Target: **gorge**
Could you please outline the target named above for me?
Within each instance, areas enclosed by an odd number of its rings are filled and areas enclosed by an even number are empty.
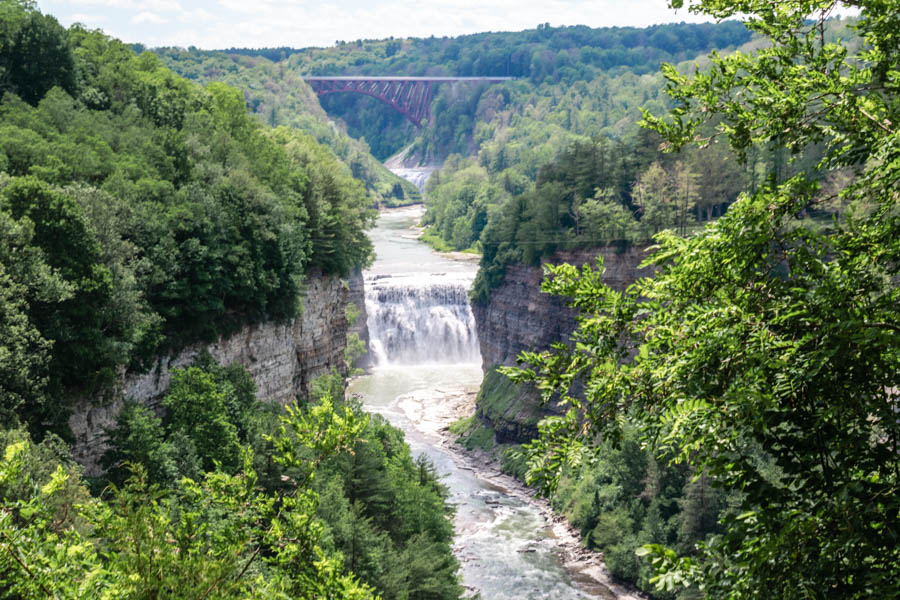
[[[377,228],[369,232],[376,248],[377,262],[363,274],[355,273],[347,284],[336,277],[314,276],[305,281],[302,312],[296,321],[249,326],[212,344],[194,345],[173,356],[159,358],[148,373],[121,378],[113,403],[88,398],[77,404],[69,422],[76,439],[72,454],[90,474],[101,473],[98,460],[105,448],[105,430],[113,426],[125,400],[159,409],[159,400],[169,387],[171,370],[190,365],[200,351],[206,351],[223,364],[240,363],[252,374],[261,400],[282,404],[295,396],[308,396],[312,380],[332,370],[344,371],[343,352],[348,330],[345,305],[355,300],[361,315],[350,329],[369,341],[371,373],[353,380],[348,392],[360,398],[365,409],[382,415],[403,431],[414,452],[424,454],[436,466],[456,508],[456,554],[462,565],[463,585],[487,598],[545,598],[630,598],[629,593],[612,582],[596,557],[578,550],[579,542],[544,502],[537,501],[520,483],[463,453],[446,430],[448,424],[473,412],[496,432],[498,441],[526,441],[542,411],[533,395],[516,389],[508,411],[494,414],[492,403],[474,405],[484,371],[494,378],[493,367],[512,363],[522,349],[542,347],[574,326],[574,317],[561,301],[539,292],[541,269],[514,265],[487,305],[469,305],[468,292],[477,267],[473,262],[445,259],[417,240],[414,227],[421,215],[421,208],[395,209],[382,214]],[[611,270],[623,285],[636,274],[637,250],[607,257]],[[592,255],[559,257],[584,262]]]
[[[566,13],[551,6],[484,6],[452,15],[439,9],[375,20],[378,2],[359,10],[221,2],[214,16],[174,5],[99,2],[86,14],[51,16],[48,1],[0,0],[0,600],[101,599],[555,600],[894,599],[900,577],[900,272],[900,59],[900,0],[785,2],[669,1],[669,18],[703,21],[637,26],[638,3]],[[215,26],[214,43],[249,45],[245,33],[268,31],[277,20],[301,47],[200,49],[199,27]],[[579,19],[597,9],[598,22],[488,32],[483,12],[499,9],[503,29],[520,17]],[[338,40],[312,47],[330,19],[342,21]],[[381,40],[355,34],[354,21],[379,23]],[[129,15],[133,40],[119,40],[96,26],[120,32]],[[434,33],[416,25],[430,13],[441,23]],[[463,20],[484,31],[447,35]],[[240,11],[241,28],[218,18]]]
[[[396,209],[381,215],[378,226],[372,233],[378,259],[366,274],[366,310],[375,366],[369,374],[353,379],[348,392],[361,400],[364,409],[378,413],[403,430],[414,451],[425,455],[433,462],[450,490],[451,501],[456,507],[456,533],[455,552],[462,565],[462,580],[468,591],[490,599],[547,598],[631,598],[630,594],[608,580],[600,564],[579,554],[576,541],[563,524],[553,519],[546,505],[533,499],[517,482],[474,461],[453,444],[445,429],[451,422],[470,413],[482,377],[474,317],[468,305],[467,291],[475,274],[474,264],[443,258],[415,239],[413,231],[421,209]]]

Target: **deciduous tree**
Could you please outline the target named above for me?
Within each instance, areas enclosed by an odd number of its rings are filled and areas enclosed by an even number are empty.
[[[603,286],[598,271],[565,266],[552,269],[545,290],[570,296],[583,315],[572,346],[558,345],[553,353],[525,355],[538,370],[517,372],[520,379],[537,380],[548,398],[559,393],[571,409],[565,416],[544,421],[542,439],[532,446],[532,479],[552,489],[562,465],[585,457],[597,435],[616,439],[627,420],[640,427],[646,444],[671,461],[687,461],[716,488],[740,492],[741,509],[722,514],[723,533],[699,544],[696,554],[684,557],[658,545],[646,549],[657,571],[657,585],[669,590],[696,584],[708,598],[895,598],[900,577],[900,421],[897,416],[900,369],[900,197],[900,74],[900,4],[895,0],[772,2],[765,0],[697,0],[689,8],[720,19],[743,14],[749,27],[768,37],[769,44],[750,54],[713,55],[711,68],[687,76],[668,66],[669,92],[679,103],[667,119],[645,115],[645,121],[676,147],[699,140],[698,127],[717,114],[717,131],[740,155],[754,144],[777,145],[798,154],[815,142],[825,145],[823,160],[783,182],[777,176],[736,202],[725,216],[692,238],[662,234],[651,262],[658,273],[622,294]],[[868,205],[825,228],[813,227],[797,216],[822,200],[815,182],[822,170],[850,166],[859,174],[839,195]],[[860,8],[858,32],[866,41],[858,56],[824,38],[825,20],[837,6]],[[586,390],[583,398],[569,392],[579,379]]]

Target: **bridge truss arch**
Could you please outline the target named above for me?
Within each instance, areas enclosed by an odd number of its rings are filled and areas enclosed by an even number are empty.
[[[438,83],[467,81],[474,82],[499,82],[514,79],[510,77],[386,77],[340,76],[325,77],[305,76],[304,79],[319,97],[337,93],[354,93],[366,95],[379,99],[398,111],[419,128],[430,118],[430,108],[433,97],[433,86]]]

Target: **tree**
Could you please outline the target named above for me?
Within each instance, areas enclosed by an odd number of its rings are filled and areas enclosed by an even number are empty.
[[[116,485],[122,485],[131,475],[130,465],[140,464],[144,467],[149,482],[158,485],[172,486],[178,474],[175,453],[175,448],[171,442],[167,441],[161,419],[145,406],[134,403],[126,403],[117,417],[116,427],[107,432],[109,449],[103,455],[101,463],[107,470],[107,478]]]
[[[111,268],[104,263],[103,251],[80,205],[67,193],[59,191],[32,176],[13,179],[0,193],[0,202],[15,219],[28,223],[33,229],[31,244],[42,249],[46,262],[73,288],[73,298],[63,302],[36,297],[31,303],[31,318],[44,337],[54,341],[52,368],[55,380],[67,386],[84,386],[90,390],[113,379],[117,366],[127,361],[127,356],[133,336],[132,323],[123,323],[119,314],[111,308],[116,290]],[[58,420],[65,415],[47,415]]]
[[[734,201],[742,190],[748,180],[747,169],[742,167],[726,143],[718,143],[714,141],[705,148],[691,153],[687,162],[691,171],[697,174],[697,182],[699,194],[696,203],[698,222],[711,220],[715,215],[716,207]]]
[[[675,223],[681,235],[686,235],[687,226],[692,217],[692,212],[699,198],[697,176],[690,167],[683,162],[679,161],[675,164],[672,175],[673,198],[675,211]]]
[[[36,105],[50,88],[58,86],[73,94],[76,87],[74,59],[65,30],[54,17],[39,13],[31,3],[3,0],[0,17],[5,22],[0,31],[11,29],[10,42],[0,43],[0,93],[9,89],[31,105]]]
[[[5,211],[0,210],[0,421],[10,425],[20,419],[28,425],[40,420],[46,399],[45,393],[48,381],[51,343],[43,337],[30,317],[30,303],[41,299],[49,305],[70,297],[71,290],[44,261],[40,250],[30,245],[33,235],[33,229],[30,223],[17,222]]]
[[[774,2],[763,0],[697,0],[689,8],[720,19],[744,13],[747,25],[770,42],[751,54],[714,55],[709,70],[686,75],[664,66],[670,93],[679,103],[667,119],[645,114],[645,123],[662,134],[673,149],[698,140],[698,127],[711,118],[719,119],[716,135],[727,139],[739,156],[755,144],[777,144],[799,155],[813,142],[825,145],[822,160],[782,182],[773,173],[766,184],[741,197],[723,218],[691,238],[661,233],[651,264],[657,275],[620,294],[602,284],[598,271],[564,266],[552,269],[545,290],[569,296],[583,315],[572,346],[558,345],[553,352],[523,356],[536,368],[510,372],[519,380],[537,380],[547,399],[558,393],[571,408],[565,416],[544,420],[541,439],[531,445],[531,478],[550,490],[558,480],[560,466],[587,456],[596,437],[617,438],[625,421],[641,429],[646,444],[671,461],[688,463],[715,488],[740,493],[740,508],[721,514],[722,533],[700,543],[694,556],[681,556],[659,545],[644,548],[657,571],[656,585],[669,590],[696,584],[707,598],[895,598],[900,577],[900,420],[896,419],[900,382],[900,224],[897,189],[900,185],[900,81],[895,73],[900,56],[900,1]],[[823,170],[851,166],[858,175],[839,195],[867,206],[827,225],[813,225],[797,216],[821,201],[816,181]],[[826,18],[837,5],[860,7],[857,30],[867,43],[856,57],[839,43],[825,43]],[[584,384],[584,397],[570,393],[574,382]]]
[[[612,190],[598,190],[594,197],[585,201],[578,206],[576,210],[583,224],[584,238],[586,242],[595,245],[606,245],[619,242],[634,241],[638,224],[632,213],[620,203]]]
[[[205,470],[210,471],[214,469],[214,463],[218,463],[225,471],[232,472],[239,467],[240,455],[240,447],[237,428],[229,419],[229,386],[221,385],[213,374],[196,367],[190,367],[183,370],[174,370],[172,376],[172,384],[162,403],[167,410],[167,420],[171,431],[180,431],[192,441]]]
[[[658,162],[653,162],[634,185],[633,196],[634,200],[641,210],[641,224],[648,233],[648,237],[675,223],[676,217],[676,210],[673,201],[672,180]]]

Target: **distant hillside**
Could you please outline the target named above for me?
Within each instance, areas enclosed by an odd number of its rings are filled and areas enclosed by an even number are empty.
[[[345,94],[326,97],[322,103],[327,112],[346,121],[350,135],[368,140],[375,156],[384,159],[419,136],[418,154],[426,160],[454,153],[471,154],[478,148],[476,122],[490,119],[490,113],[512,101],[513,105],[532,101],[532,95],[539,98],[557,96],[577,82],[591,83],[600,79],[615,80],[615,88],[629,88],[645,74],[656,74],[662,61],[675,63],[705,55],[710,50],[740,46],[752,38],[742,23],[730,21],[720,24],[678,24],[639,28],[551,27],[545,24],[522,32],[484,33],[455,37],[343,41],[333,47],[284,53],[286,69],[301,75],[324,75],[347,74],[385,75],[514,76],[523,81],[502,86],[504,99],[483,95],[498,86],[441,85],[432,108],[432,121],[420,135],[413,126],[374,98]],[[612,106],[614,113],[587,134],[616,134],[615,125],[622,115]],[[647,99],[644,91],[634,102],[641,103]],[[653,95],[661,91],[657,85]]]
[[[215,52],[167,49],[156,50],[169,66],[184,76],[199,81],[222,80],[246,89],[251,106],[262,118],[307,129],[321,141],[333,146],[310,120],[310,114],[321,116],[308,90],[298,82],[297,76],[348,74],[381,75],[514,76],[523,81],[503,86],[503,104],[531,101],[529,96],[556,97],[578,82],[612,81],[615,88],[639,87],[643,75],[657,73],[660,63],[691,60],[713,49],[727,49],[747,43],[752,38],[742,23],[730,21],[719,24],[676,24],[639,28],[590,28],[586,26],[554,27],[546,25],[520,32],[484,33],[456,37],[361,40],[339,43],[329,48],[230,49]],[[482,97],[496,86],[440,85],[433,105],[432,122],[421,132],[397,113],[375,98],[352,94],[331,95],[322,99],[324,111],[346,123],[348,133],[358,140],[365,140],[374,156],[382,161],[416,140],[415,154],[425,161],[443,158],[451,153],[472,154],[477,150],[476,123],[499,107],[495,96]],[[587,135],[621,135],[622,110],[614,101],[611,114],[600,119]],[[644,89],[625,106],[636,114],[636,107],[648,99]],[[655,84],[651,97],[661,91]]]
[[[368,145],[363,141],[352,138],[323,111],[311,89],[298,75],[283,63],[274,63],[265,57],[244,55],[248,52],[230,54],[192,49],[162,48],[154,50],[169,68],[187,78],[205,85],[213,81],[222,81],[244,90],[245,100],[252,113],[270,126],[285,125],[305,131],[330,148],[348,167],[353,175],[364,183],[372,202],[380,206],[394,206],[422,201],[416,187],[389,172],[370,152]]]

